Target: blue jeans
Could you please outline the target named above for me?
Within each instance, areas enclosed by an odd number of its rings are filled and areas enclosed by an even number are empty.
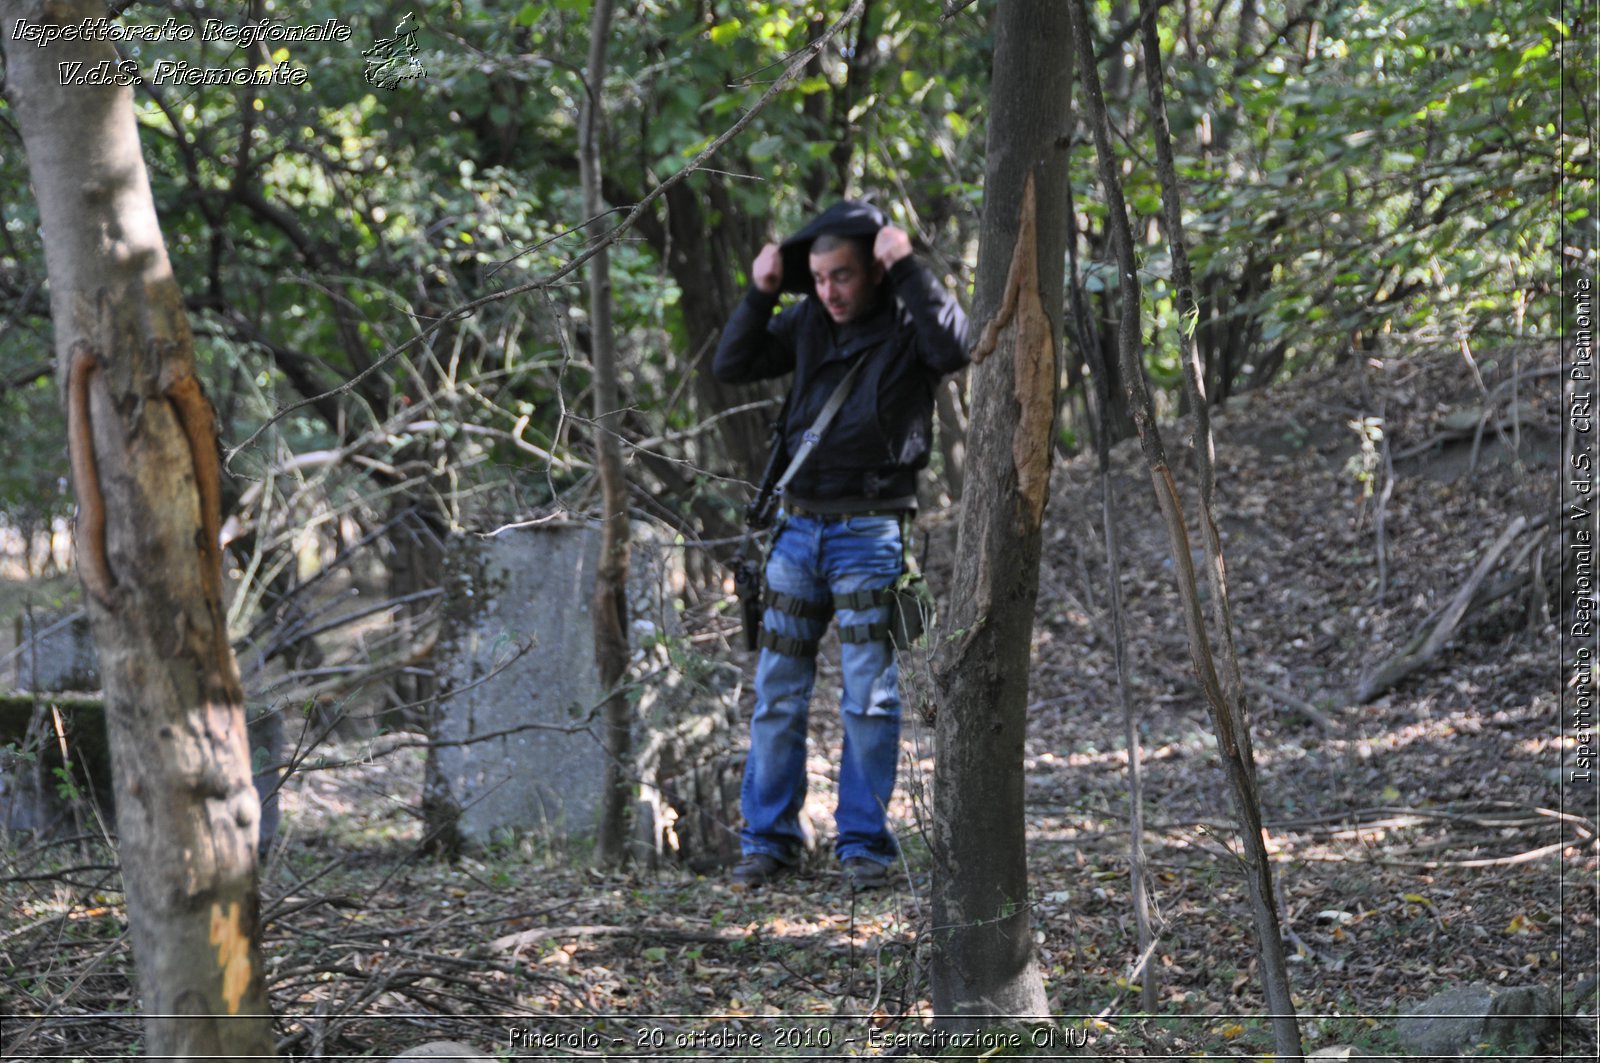
[[[885,815],[893,789],[899,751],[901,712],[893,647],[888,640],[842,643],[843,698],[841,707],[844,733],[836,812],[838,858],[862,857],[888,865],[899,852]],[[756,703],[740,798],[746,826],[741,834],[744,854],[768,854],[790,864],[798,861],[803,843],[799,817],[806,791],[806,751],[808,712],[815,679],[815,659],[762,648],[756,674]],[[830,521],[791,515],[781,524],[766,565],[767,586],[774,591],[819,603],[831,603],[833,595],[891,586],[902,571],[900,520],[893,516],[859,516]],[[790,615],[768,607],[762,621],[767,632],[807,641],[820,640],[828,622]],[[864,609],[837,609],[840,626],[887,621],[886,604]]]

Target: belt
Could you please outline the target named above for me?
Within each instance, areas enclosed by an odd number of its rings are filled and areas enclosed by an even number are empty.
[[[845,512],[833,512],[823,513],[798,505],[785,504],[784,509],[791,515],[802,516],[826,522],[835,522],[857,517],[881,517],[886,516],[900,518],[915,511],[908,508],[895,508],[860,510]]]

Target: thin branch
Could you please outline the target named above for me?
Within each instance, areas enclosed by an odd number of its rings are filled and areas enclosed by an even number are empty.
[[[940,22],[947,22],[976,3],[978,0],[947,0],[943,7]]]

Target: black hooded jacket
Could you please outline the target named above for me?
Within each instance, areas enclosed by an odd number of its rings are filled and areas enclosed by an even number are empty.
[[[794,373],[783,430],[788,455],[795,453],[835,387],[859,358],[868,359],[843,407],[786,492],[791,501],[839,511],[915,504],[916,472],[928,463],[935,389],[940,378],[967,365],[968,325],[964,311],[926,266],[909,255],[888,270],[875,310],[861,319],[837,326],[814,294],[808,256],[812,242],[823,234],[872,238],[887,222],[880,210],[867,204],[845,200],[833,206],[780,246],[783,262],[782,290],[804,293],[806,297],[774,315],[780,295],[749,288],[724,331],[712,365],[715,378],[733,384]]]

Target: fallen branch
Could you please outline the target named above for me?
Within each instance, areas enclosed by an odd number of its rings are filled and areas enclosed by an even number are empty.
[[[1428,870],[1465,869],[1505,866],[1527,863],[1546,857],[1559,854],[1574,843],[1570,841],[1563,841],[1510,856],[1456,861],[1426,860],[1412,860],[1366,857],[1323,856],[1308,854],[1295,855],[1292,859],[1309,862],[1350,863],[1412,868]],[[1287,860],[1292,858],[1285,856],[1280,860]]]
[[[1514,383],[1563,373],[1562,366],[1545,366],[1524,372],[1502,382],[1491,390],[1475,424],[1447,423],[1428,438],[1406,448],[1395,455],[1395,461],[1406,461],[1454,442],[1461,442],[1470,438],[1473,442],[1469,472],[1475,471],[1484,432],[1490,421],[1501,417],[1498,408],[1504,391]],[[1515,414],[1515,399],[1507,411]]]
[[[1353,700],[1357,704],[1365,704],[1393,687],[1435,658],[1455,632],[1496,562],[1528,525],[1527,517],[1519,516],[1501,534],[1481,559],[1471,575],[1435,622],[1424,627],[1406,648],[1380,666],[1372,676],[1361,684]]]
[[[721,931],[691,931],[643,926],[597,925],[570,925],[529,929],[498,938],[468,953],[469,957],[485,951],[498,952],[515,950],[541,941],[606,936],[628,936],[681,943],[716,944],[743,940],[749,935],[741,928],[731,928]]]
[[[1496,806],[1506,808],[1505,815],[1476,814],[1470,811],[1444,808],[1418,808],[1407,806],[1376,806],[1331,812],[1317,815],[1264,821],[1264,827],[1279,834],[1306,833],[1334,836],[1355,829],[1398,829],[1418,826],[1427,821],[1444,821],[1495,829],[1519,829],[1541,825],[1546,819],[1553,818],[1566,822],[1593,836],[1595,824],[1584,817],[1542,808],[1525,809],[1513,803],[1507,802]],[[1230,820],[1202,819],[1162,820],[1151,826],[1165,830],[1205,827],[1220,834],[1237,831],[1237,824]]]
[[[1299,713],[1324,730],[1331,731],[1337,730],[1338,725],[1335,720],[1309,701],[1286,689],[1258,680],[1246,677],[1243,682],[1249,689],[1274,699]]]

